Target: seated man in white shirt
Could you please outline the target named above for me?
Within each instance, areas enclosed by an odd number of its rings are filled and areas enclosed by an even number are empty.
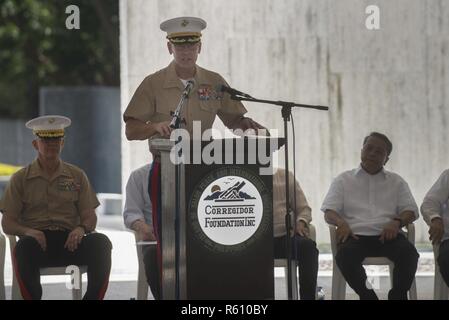
[[[449,207],[449,169],[443,172],[428,192],[425,197],[421,206],[421,212],[425,221],[430,226],[429,231],[430,239],[434,245],[439,245],[439,255],[436,262],[439,264],[440,272],[447,286],[449,286]]]
[[[325,214],[326,222],[337,226],[337,240],[339,244],[336,256],[336,262],[347,282],[362,300],[377,299],[377,294],[366,286],[367,277],[361,262],[367,257],[380,256],[387,257],[394,262],[393,285],[387,297],[392,300],[400,299],[406,301],[408,292],[413,281],[419,256],[415,247],[400,232],[401,228],[417,219],[419,214],[416,203],[406,182],[397,174],[387,171],[383,168],[389,159],[392,149],[392,144],[386,136],[380,133],[372,132],[364,140],[361,152],[361,163],[358,168],[344,172],[334,179],[325,198],[321,209]]]
[[[128,180],[126,187],[126,198],[124,212],[124,222],[126,227],[135,231],[139,240],[150,241],[155,241],[152,220],[152,212],[153,212],[148,189],[149,185],[149,180],[151,165],[146,165],[132,172]],[[143,259],[147,281],[149,285],[154,298],[157,300],[161,299],[159,269],[157,261],[157,253],[156,246],[147,246],[142,246]]]
[[[296,224],[295,232],[291,232],[292,238],[291,245],[292,259],[296,259],[299,267],[299,288],[301,300],[315,300],[318,269],[319,252],[314,241],[309,236],[309,224],[312,219],[311,210],[302,189],[292,173],[289,171],[289,207],[293,212]],[[278,168],[273,177],[273,213],[274,253],[275,259],[282,258],[286,258],[287,254],[286,249],[286,233],[285,218],[286,206],[285,169]],[[296,196],[293,188],[296,184]],[[295,199],[297,208],[294,211],[295,203]]]

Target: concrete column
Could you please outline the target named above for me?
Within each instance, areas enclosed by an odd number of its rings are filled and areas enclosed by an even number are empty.
[[[69,117],[72,121],[71,126],[66,129],[66,140],[62,155],[62,159],[83,169],[89,178],[97,193],[121,193],[121,157],[120,146],[121,142],[120,135],[120,106],[119,89],[110,87],[47,87],[40,90],[40,115],[47,115],[56,114]]]

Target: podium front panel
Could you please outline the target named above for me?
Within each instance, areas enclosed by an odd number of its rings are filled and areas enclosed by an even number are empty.
[[[186,299],[274,299],[273,225],[272,218],[272,175],[259,175],[260,165],[255,164],[251,165],[186,165],[185,175],[186,205],[185,233]]]

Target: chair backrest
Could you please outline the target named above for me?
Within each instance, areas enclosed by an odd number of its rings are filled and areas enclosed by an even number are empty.
[[[310,223],[309,226],[309,235],[310,239],[311,239],[316,242],[316,229],[314,225]]]
[[[141,246],[137,245],[137,243],[139,240],[135,231],[134,233],[136,245],[136,249],[138,261],[138,269],[139,275],[138,273],[138,278],[143,280],[146,281],[145,267],[144,266],[142,249]]]
[[[10,251],[11,261],[14,261],[13,257],[14,249],[16,245],[17,242],[16,237],[15,235],[7,235],[9,243]]]
[[[434,262],[435,266],[434,271],[434,300],[447,300],[448,298],[449,293],[449,289],[442,277],[439,266],[438,262],[439,250],[440,244],[433,244]]]
[[[4,275],[5,253],[6,241],[4,235],[0,231],[0,300],[5,300],[5,294]]]
[[[140,239],[138,239],[137,234],[138,233],[134,232],[136,246],[138,262],[138,269],[137,290],[137,300],[147,300],[148,296],[148,287],[143,256],[142,250],[142,246],[137,244]],[[156,244],[152,244],[150,245],[156,246]]]

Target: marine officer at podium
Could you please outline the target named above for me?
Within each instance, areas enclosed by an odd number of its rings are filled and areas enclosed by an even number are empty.
[[[171,130],[169,126],[172,116],[170,112],[174,111],[179,101],[184,88],[189,80],[193,80],[194,84],[182,116],[185,120],[185,128],[192,134],[193,121],[201,121],[201,131],[211,128],[217,114],[227,128],[244,130],[251,129],[264,129],[261,125],[251,119],[243,116],[247,111],[241,102],[232,100],[228,94],[224,94],[218,89],[222,85],[227,85],[226,81],[219,74],[200,67],[196,63],[202,48],[201,31],[206,28],[206,22],[200,18],[188,17],[179,17],[162,22],[160,28],[167,33],[167,47],[169,54],[173,56],[173,61],[165,68],[146,77],[136,90],[123,116],[126,126],[125,132],[128,140],[141,140],[165,137],[169,137]]]
[[[168,138],[172,130],[169,125],[172,118],[171,112],[175,110],[184,89],[188,81],[193,81],[193,87],[181,116],[185,121],[183,127],[192,134],[194,121],[199,121],[201,125],[201,132],[211,128],[217,115],[229,129],[240,129],[244,131],[251,129],[256,130],[265,128],[250,118],[243,116],[247,111],[241,102],[232,100],[228,94],[224,94],[218,89],[223,85],[227,85],[226,81],[217,73],[204,69],[196,64],[198,56],[202,50],[201,33],[206,27],[206,23],[203,19],[192,17],[179,17],[162,22],[159,28],[166,33],[168,53],[173,56],[173,61],[165,68],[146,77],[136,90],[123,115],[123,119],[126,124],[125,133],[128,140],[149,140],[149,146],[151,152],[151,140],[157,138]],[[154,234],[160,244],[160,183],[160,167],[159,156],[153,153],[153,162],[150,173],[150,186],[149,190],[152,206]]]

